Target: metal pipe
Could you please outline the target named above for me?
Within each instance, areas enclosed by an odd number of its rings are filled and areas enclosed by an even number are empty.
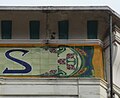
[[[110,82],[109,80],[110,84],[109,82],[109,87],[110,93],[109,91],[110,98],[113,98],[113,66],[112,62],[113,64],[112,59],[112,51],[113,53],[112,46],[112,16],[113,15],[109,14],[109,41],[110,45],[109,43],[110,47],[109,50],[110,48],[110,71],[109,69],[110,73]]]

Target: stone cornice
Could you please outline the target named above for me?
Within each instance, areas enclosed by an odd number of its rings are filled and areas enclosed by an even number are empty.
[[[119,34],[118,29],[114,31],[112,36],[112,40],[113,44],[117,42],[118,43],[120,44],[120,32]],[[109,38],[108,35],[104,42],[104,48],[105,48],[109,46]]]
[[[21,45],[22,44],[30,44],[28,45],[32,44],[30,45],[36,44],[37,47],[37,45],[40,46],[37,44],[47,44],[45,43],[50,44],[56,45],[55,44],[57,45],[62,44],[67,46],[67,45],[71,44],[76,45],[76,44],[83,45],[83,46],[86,45],[90,46],[93,45],[98,45],[102,47],[103,47],[103,44],[101,40],[97,39],[40,39],[36,40],[26,39],[12,39],[8,40],[10,39],[5,40],[1,39],[0,42],[0,46],[3,46],[8,45],[8,46],[12,45],[17,44],[17,46]]]

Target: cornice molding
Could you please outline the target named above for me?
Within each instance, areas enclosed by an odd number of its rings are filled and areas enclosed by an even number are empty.
[[[118,32],[118,29],[116,29],[113,33],[113,35],[112,35],[112,41],[114,45],[117,42],[118,44],[120,44],[120,33],[119,33],[120,31]],[[109,46],[109,36],[106,37],[106,39],[104,40],[104,46],[102,47],[107,48]],[[120,29],[119,29],[120,30]]]
[[[103,42],[101,40],[97,39],[40,39],[36,40],[35,38],[35,40],[29,39],[10,39],[4,40],[6,39],[2,39],[1,38],[0,43],[1,46],[7,44],[5,45],[9,45],[18,44],[16,45],[23,44],[50,44],[48,45],[53,44],[53,45],[57,44],[57,45],[61,44],[65,45],[74,44],[74,45],[79,44],[84,46],[85,45],[89,45],[87,46],[92,45],[98,45],[102,47],[103,47]]]

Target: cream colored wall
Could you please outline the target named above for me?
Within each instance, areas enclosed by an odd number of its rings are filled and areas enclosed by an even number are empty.
[[[31,78],[33,77],[27,78],[29,77],[25,78],[21,77],[17,78],[18,77],[14,78],[10,77],[8,78],[4,78],[0,79],[0,98],[107,98],[107,83],[105,81],[95,78],[60,78]],[[115,98],[117,98],[116,96]]]
[[[98,20],[99,25],[98,28],[98,35],[100,35],[99,38],[106,32],[107,26],[106,17],[107,17],[105,13],[104,14],[100,12],[96,12],[95,15],[93,12],[83,11],[82,12],[78,11],[72,11],[74,12],[66,11],[55,11],[50,13],[49,16],[48,20],[49,26],[49,34],[46,34],[46,14],[40,11],[0,11],[0,21],[3,20],[12,20],[12,39],[29,39],[29,21],[34,20],[39,20],[40,22],[40,38],[42,39],[47,38],[49,37],[46,37],[51,35],[51,32],[56,32],[56,38],[58,38],[58,21],[63,20],[69,20],[69,38],[72,39],[86,39],[87,37],[87,20]]]
[[[3,20],[12,20],[12,38],[15,39],[29,39],[29,21],[34,20],[39,20],[41,24],[44,24],[45,16],[46,15],[42,14],[38,11],[33,12],[29,11],[7,11],[5,12],[0,12],[0,21]],[[40,29],[41,34],[42,32],[41,38],[45,36],[44,32],[45,26],[43,25],[39,25],[41,26]]]
[[[70,18],[70,24],[74,24],[75,25],[71,25],[70,28],[70,38],[74,37],[74,38],[78,39],[81,38],[79,39],[83,38],[87,38],[87,21],[90,20],[98,20],[98,38],[102,39],[100,38],[105,34],[108,27],[108,23],[106,21],[107,19],[106,14],[104,14],[100,12],[96,12],[95,15],[93,12],[83,11],[85,12],[80,13],[82,12],[77,12],[71,13]]]

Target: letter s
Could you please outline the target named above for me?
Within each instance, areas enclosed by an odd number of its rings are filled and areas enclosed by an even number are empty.
[[[31,66],[27,63],[21,60],[15,58],[11,56],[10,55],[11,52],[19,51],[24,53],[21,55],[23,56],[30,51],[26,50],[18,49],[12,49],[14,50],[10,50],[5,53],[5,56],[9,59],[15,62],[20,64],[21,65],[25,67],[25,69],[23,70],[11,70],[7,68],[2,72],[5,74],[9,74],[9,73],[13,74],[17,74],[28,73],[32,70]]]

